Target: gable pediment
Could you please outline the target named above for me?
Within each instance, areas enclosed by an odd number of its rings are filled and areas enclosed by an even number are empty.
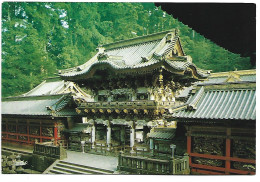
[[[185,54],[182,48],[181,43],[178,37],[175,41],[176,41],[174,45],[170,51],[166,54],[166,58],[171,59],[173,59],[177,57],[184,56],[185,56]]]

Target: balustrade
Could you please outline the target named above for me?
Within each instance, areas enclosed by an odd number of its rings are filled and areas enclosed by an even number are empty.
[[[66,158],[66,153],[65,149],[62,148],[62,146],[57,146],[52,144],[54,143],[51,142],[47,142],[43,143],[35,143],[34,145],[34,149],[33,153],[36,154],[37,154],[50,157],[61,159]]]
[[[122,171],[126,171],[135,174],[189,174],[189,171],[190,172],[188,163],[189,161],[188,156],[164,160],[160,159],[150,158],[137,156],[133,156],[121,154],[119,154],[118,163],[118,169]]]

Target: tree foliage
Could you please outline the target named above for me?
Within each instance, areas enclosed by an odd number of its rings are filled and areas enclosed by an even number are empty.
[[[96,48],[99,44],[109,43],[116,41],[176,28],[180,30],[181,38],[185,52],[192,56],[194,64],[203,69],[209,69],[215,72],[222,71],[228,71],[238,69],[251,69],[249,58],[244,58],[230,52],[218,46],[205,38],[163,11],[152,3],[75,3],[67,2],[63,3],[57,2],[4,2],[2,5],[2,96],[18,95],[30,90],[44,79],[55,74],[57,70],[71,67],[85,63],[90,58],[94,55]]]

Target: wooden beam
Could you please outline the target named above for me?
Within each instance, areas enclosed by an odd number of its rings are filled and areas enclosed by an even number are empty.
[[[216,175],[222,175],[225,173],[220,172],[210,171],[199,169],[193,169],[190,171],[202,174]]]
[[[196,164],[193,163],[189,165],[193,168],[195,168],[193,167],[198,168],[212,170],[221,171],[225,172],[225,168],[221,167],[209,166],[208,165]]]

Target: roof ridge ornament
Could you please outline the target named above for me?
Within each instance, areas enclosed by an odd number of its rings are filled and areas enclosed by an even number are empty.
[[[175,36],[179,36],[179,29],[174,29]]]
[[[108,55],[104,53],[100,53],[100,55],[99,53],[97,59],[98,57],[98,61],[100,61],[108,59],[110,57]]]

